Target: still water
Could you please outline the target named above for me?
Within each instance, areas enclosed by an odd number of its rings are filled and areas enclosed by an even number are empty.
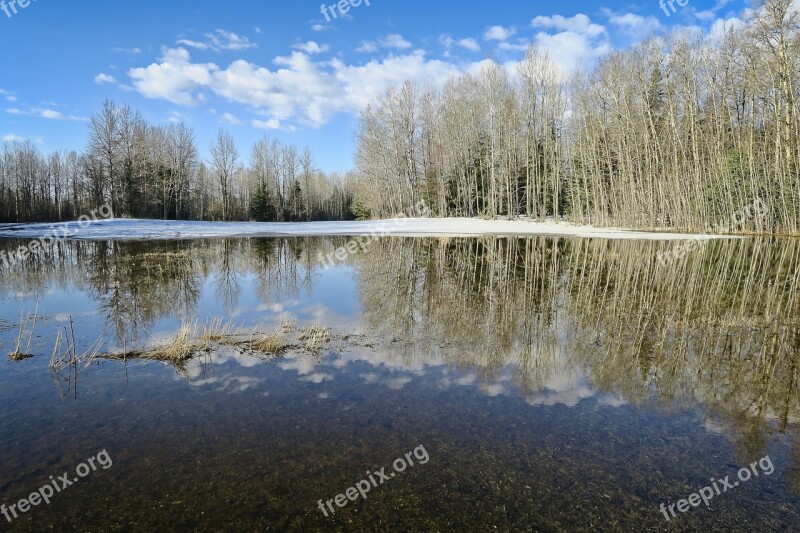
[[[542,238],[383,239],[334,268],[322,269],[317,258],[346,243],[343,237],[122,242],[66,242],[52,253],[0,271],[0,503],[11,506],[105,449],[114,465],[96,470],[10,522],[0,515],[0,530],[19,531],[796,531],[800,520],[800,447],[797,440],[800,388],[800,244],[794,241],[755,240],[716,242],[673,264],[660,265],[656,255],[673,247],[670,243]],[[221,344],[178,365],[138,359],[112,360],[102,356],[155,345],[175,336],[183,324],[218,318],[247,331],[325,325],[333,337],[318,350],[292,345],[275,357]],[[55,374],[47,368],[58,333],[74,330],[78,352],[99,348],[98,358]],[[335,498],[382,468],[397,475],[338,507]],[[682,514],[674,504],[727,476],[732,486]],[[14,362],[4,356],[16,348],[20,322],[36,314],[28,359]],[[733,486],[742,468],[754,465],[759,475]],[[414,463],[398,473],[392,464],[404,456]],[[20,244],[5,240],[0,250]]]

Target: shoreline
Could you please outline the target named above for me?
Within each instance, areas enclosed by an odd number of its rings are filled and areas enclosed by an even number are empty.
[[[176,240],[223,238],[293,237],[333,236],[352,237],[374,235],[385,237],[420,237],[539,236],[634,240],[678,241],[693,240],[742,239],[749,237],[744,235],[695,234],[599,227],[552,220],[544,221],[518,220],[489,220],[474,218],[398,218],[369,221],[300,222],[206,222],[130,219],[91,220],[82,227],[76,222],[20,224],[0,224],[0,238],[17,239],[36,239],[53,232],[54,227],[66,240],[84,240],[99,241]]]

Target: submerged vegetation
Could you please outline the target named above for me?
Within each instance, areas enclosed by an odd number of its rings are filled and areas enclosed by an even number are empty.
[[[196,355],[210,352],[222,346],[229,346],[253,354],[275,357],[290,349],[305,350],[313,354],[319,353],[332,339],[329,328],[319,325],[314,325],[297,332],[293,327],[287,331],[285,325],[280,332],[260,332],[257,328],[244,334],[241,327],[217,317],[202,325],[195,321],[186,322],[179,328],[178,333],[165,341],[157,342],[153,347],[143,350],[132,350],[100,355],[101,358],[121,360],[141,359],[167,362],[177,367],[181,367]],[[296,332],[294,336],[289,336],[291,332]]]

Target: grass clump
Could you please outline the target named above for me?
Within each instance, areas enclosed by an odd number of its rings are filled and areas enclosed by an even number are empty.
[[[207,344],[215,343],[228,343],[231,338],[235,337],[239,334],[239,330],[230,322],[224,322],[222,318],[216,316],[204,325],[200,336],[200,340]]]
[[[287,346],[283,335],[278,333],[268,334],[260,335],[249,343],[250,347],[256,351],[267,354],[277,354],[284,350]]]
[[[165,344],[157,347],[148,352],[141,354],[142,358],[149,359],[153,359],[178,363],[184,362],[191,358],[192,354],[203,349],[208,347],[210,343],[202,338],[199,334],[199,328],[196,322],[193,322],[182,325],[177,335]]]
[[[24,317],[21,311],[19,330],[14,351],[8,354],[10,359],[16,361],[20,361],[34,357],[30,352],[30,348],[38,314],[38,300],[37,302],[36,309],[32,317],[29,315]],[[30,322],[30,331],[28,335],[26,347],[23,351],[22,344],[28,329],[28,325]]]
[[[307,350],[313,352],[319,352],[331,339],[330,329],[325,326],[319,325],[314,325],[302,330],[300,340],[304,341],[304,345]]]

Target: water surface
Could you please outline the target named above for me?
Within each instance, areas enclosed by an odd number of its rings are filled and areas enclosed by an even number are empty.
[[[38,315],[30,358],[19,362],[0,357],[0,503],[11,504],[105,448],[114,466],[98,471],[4,527],[17,531],[70,530],[458,531],[793,530],[800,519],[800,456],[797,440],[800,345],[800,247],[795,241],[755,240],[715,242],[671,265],[660,265],[656,254],[669,250],[671,243],[543,238],[382,239],[334,268],[322,269],[317,258],[346,243],[344,237],[61,243],[52,252],[0,272],[0,350],[14,349],[21,312]],[[101,342],[104,353],[154,345],[175,335],[182,324],[216,316],[248,330],[279,331],[282,323],[329,326],[335,338],[317,353],[297,346],[274,358],[222,345],[177,367],[162,362],[98,360],[87,367],[54,375],[47,369],[57,332],[74,326],[79,351]],[[317,501],[328,500],[422,444],[430,457],[326,518]],[[667,522],[659,506],[675,502],[767,455],[775,468]],[[19,245],[16,241],[0,241],[0,250]]]

